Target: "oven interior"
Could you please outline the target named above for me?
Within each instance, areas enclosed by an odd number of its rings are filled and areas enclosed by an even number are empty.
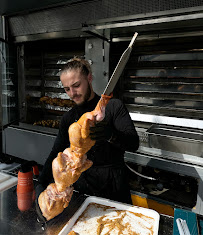
[[[57,129],[59,125],[60,119],[63,113],[67,111],[74,106],[74,102],[72,102],[65,92],[60,81],[59,77],[59,73],[61,68],[67,61],[75,56],[84,57],[85,53],[84,49],[85,47],[84,40],[75,40],[73,41],[67,41],[34,43],[29,43],[24,45],[24,72],[25,86],[24,103],[25,107],[20,112],[24,112],[23,119],[24,117],[23,123],[39,126],[53,128]]]

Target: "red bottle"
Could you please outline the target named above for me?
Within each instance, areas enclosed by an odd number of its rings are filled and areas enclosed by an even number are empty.
[[[35,194],[33,180],[33,174],[37,176],[39,175],[39,172],[38,167],[36,162],[32,161],[28,162],[27,162],[21,166],[21,170],[18,173],[17,195],[17,202],[19,210],[24,211],[26,211],[30,209],[34,200],[35,200]]]

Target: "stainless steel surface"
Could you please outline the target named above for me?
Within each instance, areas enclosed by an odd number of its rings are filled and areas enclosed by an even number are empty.
[[[171,36],[175,33],[181,33],[184,31],[188,31],[187,28],[190,28],[193,32],[196,27],[198,32],[201,27],[202,23],[202,6],[198,7],[193,7],[189,8],[168,10],[166,11],[148,12],[144,14],[131,15],[120,17],[116,17],[107,19],[97,20],[94,22],[90,22],[85,25],[83,29],[85,31],[95,31],[99,33],[103,30],[110,29],[112,41],[116,41],[116,38],[120,38],[127,37],[131,33],[135,31],[139,32],[139,36],[138,40],[144,40],[142,39],[150,40],[151,37],[157,36],[157,38],[162,38],[162,35],[168,34],[171,31],[172,32]],[[149,32],[154,31],[152,36]],[[181,35],[184,37],[184,34]]]
[[[100,1],[85,1],[84,3],[82,2],[79,3],[49,8],[43,9],[37,11],[20,14],[9,17],[9,23],[11,31],[11,34],[17,36],[34,35],[36,36],[45,33],[53,33],[53,36],[59,32],[65,32],[81,28],[81,24],[85,22],[88,18],[92,20],[95,18],[94,12],[97,8],[100,8]],[[52,16],[50,19],[50,15]],[[29,26],[32,25],[32,27]]]
[[[179,5],[179,7],[175,9],[171,7],[170,9],[163,9],[160,11],[149,12],[143,13],[134,14],[117,17],[113,17],[106,19],[107,18],[100,19],[96,21],[88,21],[87,24],[94,25],[99,25],[111,23],[116,22],[126,22],[140,19],[147,18],[161,17],[165,16],[176,15],[181,15],[187,13],[187,14],[191,13],[202,12],[203,10],[203,6],[201,5],[200,5],[197,7],[194,6],[181,8]],[[166,5],[164,5],[161,7],[166,7]]]
[[[80,195],[76,192],[74,192],[71,202],[68,207],[64,210],[63,214],[60,215],[54,219],[43,225],[36,220],[38,216],[36,212],[35,203],[33,202],[31,208],[26,211],[20,211],[18,208],[18,202],[20,202],[18,196],[16,192],[16,186],[1,193],[0,194],[0,214],[1,212],[0,221],[0,234],[5,234],[9,235],[16,234],[58,234],[65,224],[71,217],[78,208],[81,205],[85,198],[85,196]],[[21,203],[26,203],[26,201],[21,201]]]
[[[52,149],[56,136],[57,133],[54,133],[54,129],[51,134],[50,132],[50,128],[36,127],[32,127],[32,125],[29,125],[29,128],[24,128],[17,126],[10,126],[3,131],[3,153],[23,159],[28,160],[33,160],[42,165],[44,164]]]
[[[140,31],[149,30],[148,24],[141,23],[140,15],[142,15],[142,19],[151,19],[150,27],[158,25],[152,21],[156,22],[155,18],[169,18],[168,16],[174,16],[170,18],[181,17],[184,18],[183,12],[194,14],[201,11],[201,3],[197,3],[196,1],[182,2],[173,1],[168,4],[167,3],[163,4],[151,2],[147,3],[140,0],[136,3],[132,0],[126,2],[111,0],[107,2],[104,0],[96,0],[94,1],[87,1],[74,4],[66,5],[53,8],[42,9],[41,11],[28,12],[8,17],[9,25],[12,36],[19,37],[17,41],[33,40],[47,38],[54,38],[65,37],[62,33],[67,33],[68,31],[81,29],[82,24],[89,22],[93,23],[101,21],[105,29],[106,23],[122,22],[128,22],[129,25],[133,21],[141,24],[141,28],[137,27]],[[165,24],[165,28],[169,26],[171,28],[177,27],[176,20],[174,25],[171,18],[168,25]],[[119,34],[125,34],[126,30],[123,28],[119,28]],[[198,19],[193,19],[192,25],[194,26],[198,24]],[[186,23],[181,26],[189,27]],[[161,28],[159,23],[157,30]],[[52,15],[51,21],[48,16]],[[133,32],[136,31],[134,27]],[[200,6],[198,8],[194,6]],[[116,33],[118,34],[118,29]],[[28,26],[32,25],[32,27]]]
[[[125,67],[126,63],[127,63],[129,58],[135,41],[137,37],[138,33],[136,32],[133,36],[131,41],[128,47],[123,53],[112,75],[103,93],[103,94],[108,95],[110,95],[113,91],[113,90]]]
[[[84,32],[81,32],[81,30],[73,30],[75,29],[67,31],[59,32],[54,32],[39,34],[34,34],[19,36],[15,37],[15,39],[14,39],[16,43],[33,41],[44,40],[54,39],[69,38],[88,38],[89,36],[90,35]]]
[[[161,125],[152,125],[148,130],[147,132],[152,135],[158,135],[164,137],[172,137],[179,140],[183,140],[184,139],[189,142],[189,141],[193,140],[193,141],[202,143],[203,141],[203,134],[202,130],[181,128],[179,127],[172,127]]]
[[[147,131],[149,138],[149,147],[177,153],[177,154],[181,153],[196,156],[202,158],[203,158],[203,134],[202,130],[185,128],[175,127],[156,125],[152,125]]]
[[[15,177],[0,171],[0,192],[2,192],[14,186],[15,185],[17,185],[17,181],[18,181],[17,177]]]
[[[95,92],[99,95],[101,95],[108,81],[109,77],[109,56],[110,44],[98,38],[92,37],[90,38],[85,40],[85,57],[91,64],[93,79],[92,85]],[[108,32],[106,30],[105,35],[108,35]]]
[[[154,31],[155,30],[157,24],[163,24],[162,29],[164,28],[164,24],[167,23],[171,23],[178,22],[180,28],[183,23],[184,25],[185,26],[186,26],[184,23],[187,21],[192,20],[196,20],[197,22],[197,26],[200,26],[201,24],[202,23],[197,20],[202,20],[203,16],[203,14],[201,13],[197,13],[193,14],[187,14],[178,16],[158,17],[155,19],[146,19],[142,20],[142,19],[134,21],[135,22],[129,22],[109,24],[95,26],[94,29],[97,30],[113,28],[118,28],[135,27],[142,26],[144,25],[149,27],[150,25]],[[186,27],[190,27],[190,25],[189,25]],[[177,25],[176,27],[178,27]]]
[[[144,35],[139,35],[137,41],[150,40],[157,40],[165,38],[165,39],[170,38],[184,37],[188,37],[201,36],[203,35],[203,31],[199,30],[198,31],[180,32],[175,32],[171,34],[172,33],[165,32],[159,33],[159,32],[151,34]],[[131,39],[131,37],[119,36],[112,38],[112,42],[119,42],[130,41]]]
[[[160,158],[161,159],[167,159],[172,161],[186,163],[190,164],[194,164],[198,166],[203,166],[202,156],[195,156],[194,153],[191,155],[183,153],[181,153],[181,150],[177,149],[176,145],[178,144],[176,143],[175,147],[169,143],[171,142],[169,142],[167,148],[171,150],[169,151],[165,150],[164,147],[164,146],[158,149],[159,148],[152,148],[148,147],[140,146],[139,151],[139,153],[141,153],[145,155],[155,156]],[[149,145],[148,139],[147,141],[147,146]],[[192,142],[189,146],[193,146]],[[201,147],[200,145],[197,147]],[[184,148],[182,151],[184,152]],[[176,152],[177,151],[179,152]]]
[[[24,123],[19,122],[19,124],[17,125],[11,125],[11,127],[15,128],[19,128],[24,130],[26,131],[30,131],[37,132],[39,135],[40,133],[49,134],[55,136],[58,134],[58,130],[57,128],[45,127],[40,126],[36,125],[35,125]]]
[[[0,221],[0,234],[5,234],[9,235],[20,234],[50,234],[57,235],[61,230],[70,219],[85,200],[87,196],[74,192],[73,196],[69,205],[63,212],[63,213],[51,220],[43,226],[37,222],[37,214],[35,208],[35,204],[33,203],[31,208],[25,212],[21,212],[18,208],[17,204],[18,200],[16,192],[16,186],[0,194],[0,214],[1,212]],[[172,235],[173,226],[173,217],[162,215],[160,215],[159,231],[159,235],[167,234],[168,235]]]
[[[192,119],[186,118],[179,118],[166,116],[158,115],[143,114],[139,113],[134,113],[130,112],[130,115],[133,121],[134,120],[136,122],[142,122],[160,124],[166,124],[174,126],[187,127],[201,129],[199,130],[203,129],[203,121],[201,120]]]
[[[147,154],[143,154],[143,153],[138,151],[137,153],[126,152],[125,155],[125,161],[127,162],[131,162],[136,163],[143,166],[149,166],[155,168],[160,169],[171,172],[177,173],[183,175],[191,176],[191,177],[199,179],[201,187],[202,187],[203,183],[203,167],[201,166],[196,165],[188,163],[184,163],[179,161],[176,161],[169,159],[160,158],[159,156]],[[199,195],[203,199],[202,195],[203,194]],[[201,209],[199,208],[193,208],[196,209]]]

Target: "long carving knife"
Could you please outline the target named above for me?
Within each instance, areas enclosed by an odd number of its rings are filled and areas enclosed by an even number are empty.
[[[136,32],[132,38],[130,43],[128,47],[123,53],[112,75],[108,82],[108,83],[104,90],[103,94],[106,95],[110,95],[112,93],[115,86],[119,78],[122,73],[129,58],[134,44],[135,40],[137,37],[138,33]]]

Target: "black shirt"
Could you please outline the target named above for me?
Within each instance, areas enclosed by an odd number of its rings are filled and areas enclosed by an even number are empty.
[[[84,171],[79,179],[75,184],[77,189],[81,189],[80,184],[88,184],[94,192],[90,192],[91,190],[87,190],[86,194],[87,193],[95,194],[95,191],[100,191],[101,185],[98,184],[99,177],[103,175],[102,170],[100,176],[98,174],[98,169],[114,169],[119,167],[121,169],[124,165],[124,151],[131,151],[133,152],[137,150],[139,146],[139,138],[136,131],[133,123],[126,108],[122,102],[118,99],[114,99],[112,98],[107,105],[105,112],[105,120],[110,124],[113,129],[114,135],[114,139],[112,143],[105,141],[96,142],[94,146],[87,152],[87,158],[93,161],[93,166],[85,172]],[[80,106],[75,106],[69,111],[64,114],[62,118],[58,134],[51,152],[44,166],[40,179],[41,183],[47,186],[53,178],[52,173],[52,162],[59,152],[63,152],[66,147],[67,149],[70,145],[68,133],[68,129],[71,124],[79,119],[84,113],[92,111],[96,106],[100,98],[97,94],[93,99]],[[108,176],[105,180],[105,182],[108,181]],[[82,191],[84,194],[85,185]],[[95,175],[97,175],[97,179],[94,179]],[[100,195],[102,193],[96,193],[96,195]],[[86,183],[82,182],[85,178]],[[116,187],[115,191],[117,191],[118,187]],[[98,186],[98,190],[95,186]],[[95,187],[92,188],[91,185]],[[103,184],[105,183],[101,181]]]

